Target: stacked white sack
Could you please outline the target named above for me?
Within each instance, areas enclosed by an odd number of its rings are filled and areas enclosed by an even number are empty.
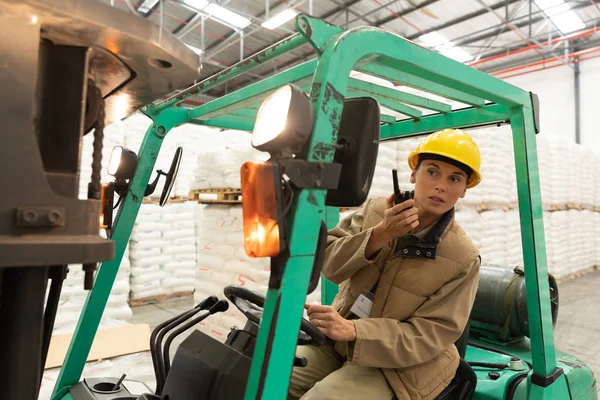
[[[468,196],[461,200],[461,204],[467,204],[475,206],[482,205],[488,208],[506,208],[516,201],[516,192],[514,160],[510,128],[506,126],[493,128],[473,129],[468,132],[474,139],[481,153],[481,173],[484,180],[476,187],[469,190]],[[473,202],[481,199],[480,203]]]
[[[573,230],[575,240],[580,241],[581,261],[577,267],[576,272],[583,270],[590,270],[595,264],[595,250],[596,240],[594,236],[595,232],[594,223],[594,212],[590,210],[577,210],[579,214],[580,228]]]
[[[595,180],[594,183],[594,210],[600,213],[600,152],[598,155],[594,155],[594,164],[595,162],[594,171]]]
[[[568,230],[563,233],[563,237],[568,235],[568,240],[569,246],[568,251],[569,257],[567,274],[574,274],[584,270],[590,269],[593,265],[593,258],[595,255],[595,248],[594,250],[595,241],[593,237],[594,232],[592,212],[587,210],[576,210],[571,210],[561,212],[566,213],[568,217]]]
[[[540,180],[541,195],[542,201],[542,206],[544,210],[551,210],[553,205],[557,200],[555,197],[555,186],[553,175],[553,159],[555,148],[551,144],[544,136],[541,135],[537,137],[537,145],[538,165]]]
[[[226,286],[234,284],[242,286],[262,294],[266,294],[270,270],[270,263],[268,258],[250,258],[245,253],[243,245],[243,230],[242,209],[240,205],[229,206],[219,205],[197,205],[194,219],[196,224],[198,257],[194,298],[197,303],[211,294],[224,299],[223,290]],[[231,326],[243,327],[246,320],[233,304],[230,304],[229,310],[225,313],[213,315],[200,325],[200,329],[220,340],[224,340]]]
[[[554,140],[549,140],[549,145],[550,167],[548,171],[550,173],[542,175],[544,179],[548,179],[550,183],[546,185],[551,188],[552,205],[557,206],[563,206],[567,204],[569,200],[568,187],[568,183],[571,178],[569,166],[565,165],[565,161],[569,160],[569,153],[567,143]]]
[[[565,157],[567,161],[566,166],[563,161],[562,168],[566,170],[568,175],[568,178],[564,187],[567,193],[567,204],[573,206],[578,206],[582,204],[583,195],[582,191],[584,183],[583,178],[584,169],[588,166],[585,164],[584,153],[581,146],[572,142],[568,142],[565,149],[566,151]],[[592,186],[593,182],[594,181],[585,183],[586,188]]]
[[[198,155],[196,168],[194,174],[193,181],[190,186],[191,190],[208,189],[239,188],[241,184],[240,179],[240,167],[247,161],[263,161],[269,158],[268,153],[258,151],[251,146],[251,135],[246,132],[232,130],[220,132],[216,130],[211,130],[202,133],[202,148]]]
[[[196,167],[198,155],[200,151],[200,145],[203,141],[204,132],[216,129],[190,124],[186,124],[173,129],[169,134],[175,141],[176,147],[183,147],[183,154],[178,173],[172,193],[176,197],[187,197],[190,190],[190,186],[194,176],[194,171]]]
[[[570,267],[569,261],[572,256],[570,249],[569,221],[567,212],[550,212],[544,211],[544,222],[548,271],[557,278],[567,275]]]
[[[176,293],[190,293],[194,290],[197,252],[196,247],[196,238],[194,222],[194,210],[196,203],[180,203],[168,204],[163,209],[161,220],[165,225],[169,225],[168,229],[162,232],[163,247],[162,252],[166,259],[162,267],[165,276],[161,281],[161,286],[167,294]]]
[[[481,248],[481,239],[483,234],[482,228],[481,215],[477,210],[469,208],[457,208],[455,214],[455,219],[464,230],[477,248]]]
[[[397,146],[395,142],[381,142],[379,146],[375,169],[371,186],[368,197],[372,198],[377,197],[386,197],[393,193],[392,169],[393,169],[398,167],[396,149]],[[400,176],[398,180],[403,180]]]
[[[145,299],[168,294],[190,292],[194,290],[194,273],[196,265],[195,231],[193,221],[193,203],[168,203],[164,208],[154,204],[143,204],[140,210],[133,229],[130,242],[131,250],[130,262],[132,267],[131,278],[131,299]]]
[[[481,229],[480,244],[481,242],[480,252],[483,264],[507,265],[507,249],[509,244],[507,240],[508,223],[506,219],[506,213],[502,210],[493,210],[481,212]]]
[[[89,292],[84,289],[83,285],[84,279],[84,275],[81,264],[73,264],[69,266],[69,272],[66,279],[63,284],[53,333],[58,334],[74,332],[86,299]],[[130,267],[129,260],[128,248],[126,248],[121,264],[110,294],[107,305],[103,313],[102,320],[104,322],[113,319],[128,321],[132,316],[132,311],[128,304]]]
[[[414,185],[410,183],[411,170],[408,165],[408,159],[411,152],[414,151],[422,139],[420,138],[408,138],[406,139],[400,139],[396,141],[396,153],[398,177],[399,181],[399,186],[402,191],[410,190],[414,190]],[[390,188],[391,186],[391,172],[389,173],[390,179]]]
[[[113,148],[118,145],[122,145],[124,136],[123,123],[120,121],[104,128],[104,135],[102,153],[101,183],[107,183],[115,179],[108,174],[107,169],[109,159]],[[85,135],[82,140],[82,151],[80,164],[79,187],[79,199],[87,199],[88,195],[88,184],[91,180],[92,168],[92,161],[94,134],[94,130]]]
[[[580,204],[586,209],[593,210],[595,200],[594,195],[596,191],[596,183],[597,177],[594,175],[596,166],[596,159],[591,149],[583,146],[578,146],[581,157],[579,161],[581,165],[580,187],[579,188],[581,197]],[[572,161],[576,162],[579,160],[574,160]]]
[[[163,254],[165,244],[162,236],[164,232],[170,229],[171,225],[162,221],[161,215],[162,211],[161,207],[155,204],[143,204],[140,208],[135,224],[133,228],[130,241],[131,285],[131,299],[142,299],[166,294],[165,289],[161,287],[161,280],[167,276],[162,267],[168,260],[167,256]]]
[[[595,266],[600,267],[600,212],[595,212],[594,215],[594,227],[595,247]]]
[[[520,224],[519,209],[513,209],[505,212],[506,224],[506,265],[511,268],[518,266],[524,266],[522,247],[521,226]]]

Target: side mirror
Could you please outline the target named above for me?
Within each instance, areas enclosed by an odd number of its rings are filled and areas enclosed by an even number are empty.
[[[166,173],[161,170],[157,170],[157,175],[155,179],[152,183],[147,186],[144,196],[148,196],[152,194],[155,190],[161,175],[162,176],[166,176],[166,180],[161,196],[159,204],[162,208],[167,202],[176,178],[178,173],[183,151],[183,147],[178,147],[174,155],[169,171]]]
[[[378,151],[380,136],[380,111],[378,102],[370,97],[345,99],[341,119],[336,149],[333,162],[342,164],[340,176],[337,189],[328,191],[326,199],[326,205],[340,207],[357,207],[364,203],[371,187]]]
[[[170,167],[169,171],[166,175],[166,180],[161,196],[159,203],[162,208],[167,202],[171,192],[177,176],[182,157],[183,149],[182,147],[177,147],[176,151]]]

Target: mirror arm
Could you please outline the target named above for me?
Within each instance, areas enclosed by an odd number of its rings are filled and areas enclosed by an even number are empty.
[[[148,185],[145,192],[144,197],[151,195],[155,190],[161,175],[167,176],[165,175],[168,175],[161,170],[157,170],[157,175],[155,179],[152,183]]]
[[[311,162],[299,159],[281,159],[276,162],[282,166],[282,174],[287,175],[295,186],[299,188],[337,189],[338,182],[341,172],[342,164],[336,163]]]

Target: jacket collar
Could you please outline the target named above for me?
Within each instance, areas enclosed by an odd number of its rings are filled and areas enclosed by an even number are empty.
[[[438,220],[421,238],[416,235],[408,235],[398,239],[395,246],[394,256],[415,257],[417,258],[436,259],[436,251],[442,236],[448,227],[454,216],[454,207],[444,214]],[[412,199],[414,196],[414,191],[410,193]]]

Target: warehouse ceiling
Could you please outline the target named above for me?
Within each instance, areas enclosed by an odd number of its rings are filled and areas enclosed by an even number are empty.
[[[295,33],[293,16],[299,13],[306,13],[347,29],[368,25],[382,28],[498,77],[506,78],[525,72],[567,64],[571,66],[578,61],[600,55],[600,33],[596,23],[600,20],[600,5],[594,0],[295,0],[101,0],[129,12],[133,12],[169,30],[200,54],[203,65],[201,78],[205,78]],[[211,96],[218,96],[314,57],[315,53],[308,44],[254,69],[210,92]],[[204,102],[208,96],[199,96],[195,101]],[[292,20],[279,24],[284,15]]]

